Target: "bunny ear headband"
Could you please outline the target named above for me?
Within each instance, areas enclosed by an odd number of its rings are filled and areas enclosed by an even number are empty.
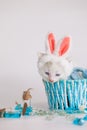
[[[59,56],[63,56],[65,54],[69,51],[71,43],[70,45],[71,38],[69,37],[71,36],[67,36],[62,39],[56,44],[55,38],[53,33],[49,33],[47,39],[46,51],[47,53],[56,54]]]

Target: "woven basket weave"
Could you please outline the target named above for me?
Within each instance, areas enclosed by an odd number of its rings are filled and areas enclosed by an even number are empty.
[[[76,110],[80,108],[82,106],[84,106],[86,109],[87,105],[87,79],[82,79],[84,80],[61,80],[57,82],[52,83],[50,82],[45,81],[43,80],[45,86],[45,90],[47,95],[49,107],[49,109],[54,110],[59,110],[57,109],[65,110],[69,108],[70,109]]]

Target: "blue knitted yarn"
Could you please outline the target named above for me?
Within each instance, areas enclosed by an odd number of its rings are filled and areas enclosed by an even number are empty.
[[[80,80],[61,80],[57,82],[51,83],[53,82],[43,81],[45,86],[45,90],[47,95],[49,107],[50,110],[59,110],[57,109],[65,110],[69,108],[70,109],[75,110],[79,109],[80,106],[84,105],[86,108],[87,106],[86,107],[87,101],[87,79],[84,79]]]

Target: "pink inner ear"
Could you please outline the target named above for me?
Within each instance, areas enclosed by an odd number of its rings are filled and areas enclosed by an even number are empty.
[[[59,55],[60,56],[61,56],[66,53],[70,46],[70,37],[65,37],[62,42],[60,46],[59,53],[58,51]]]
[[[55,48],[55,39],[53,33],[50,33],[48,36],[48,40],[51,53],[53,53]]]

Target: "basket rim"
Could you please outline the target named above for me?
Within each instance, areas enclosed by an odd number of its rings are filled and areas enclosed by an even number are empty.
[[[73,80],[69,79],[64,80],[66,79],[62,80],[63,79],[53,82],[52,82],[42,79],[43,82],[46,82],[54,84],[54,83],[63,82],[72,82],[77,81],[75,82],[84,81],[84,82],[87,81],[87,79],[77,79]]]

